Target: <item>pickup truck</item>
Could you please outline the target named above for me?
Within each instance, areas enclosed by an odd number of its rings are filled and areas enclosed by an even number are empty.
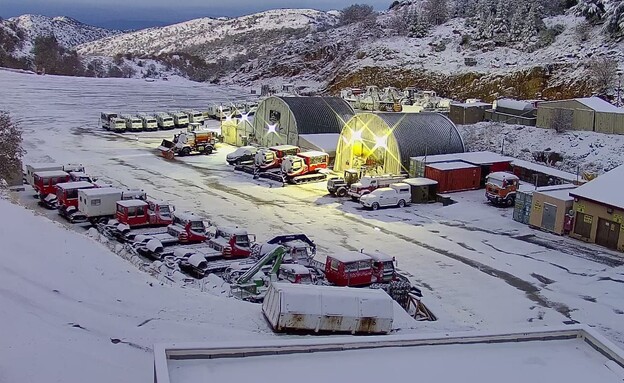
[[[395,206],[403,208],[411,202],[411,190],[409,185],[404,183],[395,183],[387,187],[377,189],[372,192],[360,197],[360,203],[365,208],[369,208],[376,210],[382,207]]]

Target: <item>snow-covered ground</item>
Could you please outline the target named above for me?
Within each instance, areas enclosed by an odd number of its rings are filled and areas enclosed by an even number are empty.
[[[153,197],[169,200],[180,210],[195,210],[219,225],[238,225],[266,240],[278,234],[304,232],[317,242],[320,255],[347,249],[378,249],[396,256],[399,266],[423,287],[424,301],[439,318],[439,322],[417,323],[404,331],[445,331],[479,329],[490,330],[580,322],[592,325],[620,344],[624,344],[623,298],[624,260],[621,255],[599,247],[533,230],[511,220],[511,210],[494,208],[484,203],[483,190],[452,195],[459,202],[446,208],[438,204],[417,205],[401,210],[364,211],[350,201],[327,197],[324,183],[282,187],[233,172],[224,162],[225,154],[234,149],[223,145],[216,154],[166,161],[153,150],[170,131],[120,136],[98,130],[97,123],[100,111],[144,111],[176,109],[185,106],[202,109],[212,103],[236,98],[236,90],[183,81],[156,82],[122,79],[93,79],[30,75],[0,71],[4,94],[0,101],[0,110],[8,110],[22,121],[28,161],[82,162],[90,173],[124,186],[144,189]],[[267,330],[257,306],[174,287],[149,286],[150,278],[88,238],[69,236],[64,228],[51,228],[42,220],[5,203],[1,205],[3,217],[16,217],[22,224],[8,225],[4,248],[9,250],[0,269],[2,283],[2,303],[21,324],[2,328],[9,345],[23,356],[40,350],[42,339],[51,338],[65,353],[47,348],[46,360],[55,377],[64,376],[60,368],[71,361],[88,366],[99,353],[83,346],[100,346],[111,364],[97,366],[95,371],[112,370],[108,366],[126,364],[132,375],[119,374],[119,380],[143,380],[151,374],[146,347],[155,342],[181,340],[262,336]],[[15,377],[8,381],[25,381],[26,372],[14,366],[15,359],[2,358],[0,369]],[[37,256],[42,247],[55,249],[67,246],[67,255],[56,258]],[[26,227],[39,234],[35,244],[19,230]],[[109,338],[117,338],[141,345],[141,349],[122,343],[112,344]],[[58,380],[76,381],[84,370],[77,369],[71,377]],[[166,319],[137,327],[143,321],[153,317]],[[132,367],[130,354],[135,355],[141,365]],[[122,347],[129,355],[113,354]],[[93,379],[110,375],[89,373]],[[71,327],[75,322],[88,330]]]

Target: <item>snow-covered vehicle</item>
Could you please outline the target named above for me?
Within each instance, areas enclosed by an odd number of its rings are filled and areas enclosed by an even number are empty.
[[[72,181],[70,182],[60,183],[56,185],[56,206],[58,209],[60,215],[67,218],[78,209],[78,191],[84,189],[91,189],[97,187],[93,183],[86,181]]]
[[[517,192],[519,186],[519,178],[513,174],[505,172],[492,172],[486,178],[486,187],[485,196],[490,202],[496,205],[514,206]]]
[[[132,199],[147,199],[145,192],[141,190],[124,190],[116,188],[108,187],[106,188],[80,189],[78,192],[78,210],[85,219],[92,222],[106,220],[115,216],[117,209],[117,201]],[[71,222],[74,218],[73,215],[68,216]]]
[[[231,165],[239,165],[243,163],[252,163],[258,150],[258,147],[252,146],[244,146],[236,149],[234,152],[227,154],[226,159],[227,163]]]
[[[404,183],[395,183],[387,187],[379,188],[370,193],[367,194],[360,197],[360,203],[363,207],[375,210],[379,209],[381,207],[389,207],[394,206],[403,208],[411,202],[411,190],[409,185]]]
[[[205,120],[204,115],[201,111],[193,110],[183,110],[183,112],[187,114],[189,123],[194,123],[203,124],[204,120]]]
[[[189,122],[189,118],[188,114],[185,113],[180,111],[176,111],[168,113],[173,117],[173,120],[175,127],[180,128],[185,128],[188,126]]]
[[[119,117],[125,121],[125,127],[126,131],[133,132],[137,132],[143,130],[143,125],[141,120],[138,116],[126,114]]]
[[[158,124],[157,119],[153,116],[146,114],[140,114],[137,116],[141,119],[142,129],[145,131],[154,131],[158,130]]]
[[[359,181],[352,184],[349,189],[348,194],[354,201],[358,201],[360,197],[369,193],[381,187],[387,187],[391,184],[403,181],[406,177],[399,175],[378,175],[374,176],[363,176]]]
[[[156,118],[158,129],[163,130],[167,130],[174,129],[175,127],[174,120],[172,116],[167,113],[158,113],[153,116]]]

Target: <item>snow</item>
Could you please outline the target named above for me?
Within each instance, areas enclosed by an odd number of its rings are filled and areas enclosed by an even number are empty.
[[[123,193],[121,189],[119,189],[111,187],[103,187],[103,188],[81,189],[80,192],[84,194],[87,198],[92,197],[114,195],[118,194],[121,199],[121,194]]]
[[[511,180],[518,180],[518,177],[513,174],[506,172],[492,172],[494,173],[490,173],[486,176],[489,178],[500,180],[510,179]]]
[[[380,262],[393,261],[394,259],[391,255],[379,251],[375,251],[373,252],[365,252],[365,254],[374,260]]]
[[[88,188],[93,187],[93,184],[89,182],[85,181],[78,181],[74,182],[70,182],[58,183],[56,185],[57,188],[68,189],[75,189]]]
[[[482,190],[454,194],[455,205],[426,204],[397,209],[363,210],[358,203],[328,196],[324,182],[283,187],[231,170],[224,157],[235,148],[219,144],[217,152],[209,156],[192,156],[166,161],[154,149],[174,132],[150,132],[115,134],[97,128],[100,110],[163,110],[198,108],[239,98],[243,90],[189,82],[182,79],[151,83],[130,79],[92,79],[32,75],[0,71],[0,82],[3,87],[0,107],[22,121],[24,145],[28,152],[23,162],[81,162],[93,176],[122,188],[143,188],[152,198],[170,201],[180,211],[191,210],[215,224],[252,229],[261,242],[285,233],[304,233],[318,244],[316,259],[324,262],[326,255],[348,251],[379,250],[395,257],[400,272],[423,291],[423,301],[440,320],[433,322],[403,322],[399,331],[425,333],[508,328],[547,328],[574,320],[595,327],[617,343],[624,344],[621,283],[624,268],[623,255],[595,245],[535,230],[512,220],[512,210],[487,206]],[[11,224],[0,232],[5,253],[20,255],[5,257],[0,272],[5,288],[27,299],[8,300],[2,291],[0,297],[7,324],[1,329],[4,349],[25,357],[0,358],[0,368],[6,381],[85,381],[144,381],[151,380],[153,356],[123,344],[111,345],[109,338],[125,339],[149,348],[151,343],[253,338],[270,335],[259,306],[213,296],[222,294],[223,288],[197,281],[179,273],[167,273],[164,264],[130,257],[117,250],[115,241],[107,244],[111,251],[74,232],[84,233],[81,228],[69,225],[54,211],[43,210],[28,190],[14,198],[26,208],[37,211],[35,217],[20,207],[0,205],[4,217],[11,217]],[[485,124],[468,127],[491,135],[466,142],[479,143],[496,152],[501,148],[501,131],[506,133],[505,153],[529,159],[533,150],[551,149],[596,163],[595,167],[608,170],[610,161],[622,160],[623,137],[571,132],[561,134],[536,128]],[[91,337],[100,348],[89,354],[81,337]],[[103,361],[89,373],[76,366],[90,367],[93,355],[100,355]],[[86,322],[93,333],[65,325]],[[41,362],[41,369],[25,368],[24,360]],[[9,228],[24,215],[31,217],[25,225],[16,224],[17,230]],[[37,241],[18,240],[28,233],[35,233]],[[69,292],[60,297],[40,287]],[[118,271],[110,282],[112,265],[121,265]],[[136,324],[150,318],[160,318],[140,327]],[[25,323],[29,331],[19,331],[16,323]],[[46,366],[65,366],[53,374]],[[149,281],[159,287],[134,287]],[[209,127],[218,127],[220,123],[208,120]],[[128,348],[132,356],[116,350]],[[51,338],[52,349],[42,341]],[[15,272],[31,281],[17,279]],[[38,374],[33,379],[23,374]],[[98,315],[88,316],[95,309]]]
[[[606,101],[605,101],[598,97],[591,97],[587,98],[580,98],[574,99],[580,102],[586,106],[598,112],[613,113],[620,113],[618,114],[624,113],[624,108],[619,108],[613,105]]]
[[[370,261],[370,257],[363,253],[358,252],[354,251],[344,251],[329,255],[330,257],[339,261],[343,263],[347,263],[361,261]]]
[[[132,199],[130,200],[126,200],[118,201],[117,204],[123,207],[141,207],[146,206],[149,204],[148,203],[142,200],[136,199]]]
[[[32,173],[35,174],[42,178],[62,177],[67,176],[68,176],[68,173],[64,171],[60,170],[51,170],[47,171],[40,171]]]
[[[564,201],[573,201],[574,198],[570,196],[570,193],[573,192],[573,188],[571,189],[556,190],[550,191],[538,191],[538,193],[545,195]]]
[[[622,187],[624,180],[624,164],[604,174],[574,190],[571,195],[591,200],[597,202],[624,209],[624,194],[622,191]]]
[[[211,340],[256,339],[273,335],[263,320],[259,306],[225,298],[220,298],[197,291],[170,287],[139,271],[131,264],[116,256],[103,246],[89,238],[4,200],[0,199],[0,212],[5,217],[11,217],[11,225],[3,225],[0,235],[5,260],[0,270],[2,315],[0,361],[3,382],[84,382],[103,383],[113,381],[147,382],[152,380],[153,362],[152,344],[160,342]]]
[[[408,178],[403,180],[402,182],[412,186],[426,186],[437,185],[438,183],[437,181],[422,177],[418,177],[414,178]]]
[[[535,109],[535,107],[532,102],[518,100],[510,99],[500,99],[496,101],[496,109],[499,107],[520,111],[523,111]]]
[[[478,168],[477,166],[461,161],[457,161],[455,162],[445,162],[435,163],[429,164],[428,162],[427,167],[428,167],[439,170],[452,170],[463,169]]]
[[[518,159],[514,159],[512,162],[512,166],[527,169],[548,175],[564,180],[568,182],[574,182],[577,180],[582,180],[582,176],[566,172],[550,167],[526,161]]]
[[[204,219],[203,218],[191,212],[180,212],[176,211],[173,213],[175,217],[183,221],[188,221],[186,222],[195,221],[201,221]]]
[[[279,269],[284,269],[296,274],[309,274],[312,272],[308,268],[302,265],[298,264],[282,264]]]
[[[426,164],[440,162],[461,161],[476,165],[484,165],[505,162],[510,162],[514,160],[512,157],[505,156],[489,151],[475,151],[473,152],[457,153],[425,156],[411,157],[410,160],[415,161],[426,162]]]
[[[451,105],[458,107],[464,108],[481,107],[492,107],[491,103],[480,102],[464,103],[452,102]]]
[[[317,151],[306,151],[298,154],[299,156],[304,157],[312,157],[325,156],[329,155],[325,152]]]
[[[213,358],[171,359],[167,360],[170,383],[184,383],[206,381],[244,381],[252,370],[255,376],[270,377],[272,383],[291,383],[296,376],[296,382],[307,383],[342,381],[365,383],[374,383],[392,381],[405,381],[407,377],[418,377],[417,381],[454,382],[460,381],[488,383],[556,382],[582,383],[592,381],[607,383],[621,382],[621,367],[595,350],[582,339],[573,339],[515,342],[507,340],[489,343],[481,342],[473,344],[441,344],[408,346],[379,348],[349,349],[351,339],[345,338],[343,344],[348,347],[342,351],[335,351],[338,345],[333,345],[334,351],[283,353],[279,355],[255,355],[252,350],[248,356],[233,358]],[[374,337],[369,340],[383,342],[387,337]],[[310,370],[310,366],[319,366],[311,373],[301,373]],[[604,367],[608,363],[614,370]],[[275,349],[280,345],[272,344]]]

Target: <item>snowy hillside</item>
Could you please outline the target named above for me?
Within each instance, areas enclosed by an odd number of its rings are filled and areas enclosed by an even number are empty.
[[[225,19],[203,18],[159,28],[152,28],[109,38],[85,44],[79,47],[79,53],[85,55],[114,55],[119,53],[148,54],[156,54],[182,51],[196,54],[198,50],[209,51],[207,45],[221,40],[232,39],[240,35],[253,34],[257,36],[259,32],[282,31],[297,29],[314,29],[329,25],[335,24],[337,19],[334,14],[307,9],[283,9],[268,11],[232,19]],[[235,53],[244,53],[247,47],[236,45],[231,47]],[[205,57],[210,61],[210,55]]]
[[[19,34],[22,38],[22,46],[19,51],[22,55],[26,55],[30,54],[35,38],[41,36],[55,36],[61,46],[65,48],[73,48],[81,44],[121,33],[121,31],[110,30],[88,25],[68,17],[63,16],[51,18],[45,16],[28,14],[0,21],[0,27],[4,29],[9,29]]]

